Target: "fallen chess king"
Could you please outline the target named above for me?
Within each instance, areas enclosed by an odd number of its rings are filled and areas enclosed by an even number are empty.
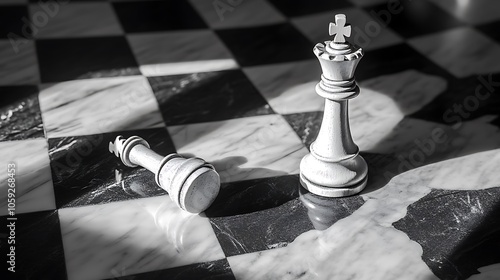
[[[176,205],[185,211],[196,214],[205,211],[213,202],[219,192],[220,186],[220,178],[214,167],[203,160],[199,158],[191,158],[187,159],[177,154],[171,154],[165,157],[160,156],[150,149],[149,144],[143,139],[137,136],[133,136],[127,139],[119,136],[114,141],[109,143],[109,151],[119,157],[124,164],[129,167],[136,167],[139,165],[147,169],[155,174],[156,183],[165,190]]]
[[[346,24],[346,16],[338,13],[335,17],[335,23],[330,23],[329,34],[334,36],[334,40],[316,44],[313,50],[320,62],[323,72],[321,80],[316,87],[317,94],[325,98],[324,116],[317,139],[310,145],[310,153],[303,158],[300,164],[300,182],[302,186],[314,194],[327,197],[339,197],[352,195],[360,192],[366,186],[368,169],[366,162],[359,154],[359,149],[352,139],[349,125],[348,112],[348,100],[357,96],[360,90],[354,79],[354,73],[357,65],[363,54],[362,49],[347,42],[344,37],[349,37],[351,33],[351,26]],[[125,139],[118,135],[115,141],[109,144],[109,150],[122,160],[125,165],[131,167],[142,166],[155,174],[156,183],[169,193],[170,198],[182,209],[191,213],[200,213],[204,211],[212,204],[219,192],[220,186],[220,178],[213,166],[198,158],[187,159],[177,154],[173,154],[163,157],[149,149],[149,144],[142,138],[135,136]]]

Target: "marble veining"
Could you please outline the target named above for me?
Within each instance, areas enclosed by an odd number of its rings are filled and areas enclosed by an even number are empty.
[[[123,130],[141,129],[164,126],[156,99],[146,78],[137,76],[119,77],[71,81],[55,84],[46,84],[42,86],[39,97],[44,125],[48,137],[56,137],[85,135]]]
[[[297,198],[277,207],[246,214],[232,216],[211,218],[210,221],[226,256],[233,256],[265,250],[275,249],[285,247],[299,235],[313,228],[311,221],[307,218],[307,214],[306,208]],[[298,182],[295,182],[294,187],[297,187]]]
[[[500,46],[491,39],[469,27],[460,27],[438,33],[422,36],[409,40],[409,44],[437,64],[459,78],[480,74],[486,74],[500,72],[500,64],[496,62],[500,61]],[[474,41],[474,44],[469,43]]]
[[[147,76],[153,76],[172,75],[199,72],[217,71],[237,68],[238,65],[227,48],[222,43],[212,31],[208,30],[194,30],[169,33],[161,33],[131,34],[127,36],[128,40],[140,66],[141,72]],[[203,47],[200,47],[200,42],[203,42]]]
[[[118,271],[121,276],[197,263],[222,259],[224,255],[207,218],[183,212],[166,196],[162,196],[122,202],[118,202],[89,207],[67,208],[59,210],[59,216],[69,280],[113,278]]]
[[[35,87],[2,87],[0,91],[5,91],[5,95],[0,98],[0,141],[11,140],[19,140],[33,138],[43,138],[44,134],[38,99],[38,93]]]
[[[82,37],[119,35],[124,33],[113,10],[110,3],[78,3],[72,2],[65,5],[58,5],[57,12],[54,16],[50,17],[44,26],[36,29],[36,38],[59,38]],[[30,5],[30,14],[33,15],[44,11],[39,3]]]
[[[7,215],[7,194],[8,182],[7,165],[12,163],[15,164],[16,205],[15,210],[16,213],[24,213],[38,211],[55,209],[55,203],[52,179],[51,177],[50,166],[47,143],[45,139],[33,139],[29,140],[0,142],[0,165],[5,168],[5,172],[0,173],[0,207],[1,215]]]
[[[419,243],[423,249],[422,259],[431,269],[436,276],[441,279],[464,279],[478,272],[478,268],[500,261],[500,243],[500,222],[498,218],[500,210],[497,206],[500,202],[500,188],[492,188],[484,190],[471,190],[467,191],[447,190],[438,190],[434,189],[424,197],[408,207],[406,216],[393,224],[395,228],[404,232],[413,240]]]
[[[323,115],[322,110],[317,112],[298,113],[296,114],[284,115],[284,117],[299,136],[304,145],[308,148],[310,148],[310,146],[315,139],[320,128]]]
[[[228,182],[298,173],[298,164],[307,151],[295,133],[280,115],[264,115],[230,120],[168,127],[172,139],[179,153],[192,154],[203,158],[213,164],[220,174],[222,182]]]
[[[327,279],[338,278],[375,279],[437,279],[421,259],[422,249],[416,242],[410,240],[406,234],[394,228],[391,224],[406,216],[406,208],[426,195],[433,189],[458,190],[480,190],[499,186],[500,174],[495,171],[500,161],[499,150],[492,150],[429,165],[403,173],[395,177],[383,188],[362,194],[365,204],[349,216],[339,221],[325,231],[309,231],[299,236],[285,248],[237,256],[228,258],[237,279]]]

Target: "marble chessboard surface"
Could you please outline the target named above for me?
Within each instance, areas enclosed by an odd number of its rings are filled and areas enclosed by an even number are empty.
[[[0,279],[371,279],[500,279],[500,32],[500,1],[413,0],[400,2],[380,0],[293,1],[282,0],[98,1],[53,1],[3,0],[0,5],[0,190],[0,250],[3,257],[8,253],[7,166],[15,163],[16,182],[15,273],[10,273],[4,260]],[[366,51],[355,73],[362,92],[349,105],[352,136],[369,166],[368,185],[360,195],[329,200],[312,195],[299,187],[299,163],[317,134],[321,121],[324,100],[313,91],[322,71],[312,49],[315,44],[329,39],[328,25],[337,13],[345,14],[353,29],[350,40]],[[154,184],[154,175],[142,168],[127,168],[108,152],[107,144],[118,135],[143,137],[158,154],[178,153],[202,158],[212,163],[222,176],[221,192],[213,205],[203,215],[190,215],[177,208],[165,192]]]

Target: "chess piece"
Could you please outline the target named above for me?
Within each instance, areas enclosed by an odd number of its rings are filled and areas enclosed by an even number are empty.
[[[335,23],[330,24],[330,35],[336,35],[332,41],[326,41],[325,44],[319,43],[312,49],[321,64],[322,72],[321,80],[316,86],[316,92],[325,99],[324,115],[319,133],[316,139],[310,146],[310,153],[303,158],[300,164],[300,180],[303,187],[315,194],[327,197],[341,197],[355,194],[361,191],[366,185],[368,168],[366,162],[359,154],[359,149],[352,139],[348,117],[348,100],[357,96],[360,90],[354,79],[354,73],[359,60],[364,56],[361,48],[346,42],[344,36],[350,36],[351,27],[346,24],[346,15],[340,14],[335,16]]]
[[[165,157],[159,155],[152,151],[148,143],[142,138],[135,136],[125,139],[119,135],[114,142],[109,142],[109,151],[119,157],[125,165],[131,167],[142,166],[155,174],[156,183],[167,192],[174,203],[182,209],[191,213],[200,213],[207,209],[215,199],[218,194],[220,187],[220,178],[214,167],[203,160],[199,158],[185,158],[177,154],[171,154]]]

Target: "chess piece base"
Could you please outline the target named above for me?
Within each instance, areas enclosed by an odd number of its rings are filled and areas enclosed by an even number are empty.
[[[351,158],[336,162],[329,162],[318,159],[311,154],[307,154],[302,160],[300,166],[300,182],[303,187],[314,194],[326,197],[341,197],[353,195],[362,191],[366,187],[368,169],[365,161],[359,154]]]

